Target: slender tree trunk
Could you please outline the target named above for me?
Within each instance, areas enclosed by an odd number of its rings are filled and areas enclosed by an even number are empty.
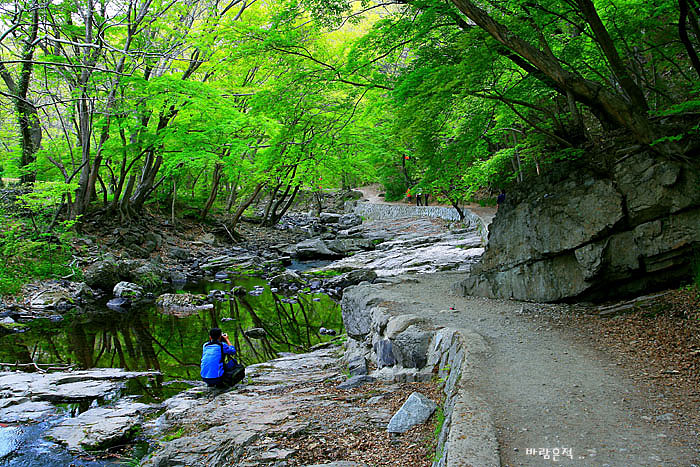
[[[690,41],[687,30],[687,26],[689,10],[687,0],[679,0],[679,22],[678,26],[679,30],[679,37],[685,48],[690,59],[692,65],[696,73],[700,78],[700,60]]]
[[[223,165],[217,162],[215,165],[212,177],[212,185],[209,196],[201,213],[202,220],[205,219],[215,200],[219,189],[220,182],[223,172]]]
[[[286,203],[280,212],[276,212],[277,205],[270,221],[270,226],[276,225],[279,221],[291,207],[300,188],[297,184],[294,189],[292,193],[288,198]]]
[[[244,212],[253,202],[257,197],[265,185],[265,183],[261,182],[256,185],[256,186],[253,192],[238,208],[230,224],[231,230],[235,230],[236,227],[241,217]]]
[[[175,225],[175,213],[176,207],[177,193],[176,180],[174,176],[172,179],[172,192],[171,213],[171,222],[174,227]]]
[[[21,183],[33,183],[36,178],[35,168],[28,168],[35,160],[35,154],[41,148],[42,132],[36,106],[28,97],[30,83],[33,70],[33,59],[39,27],[39,9],[38,1],[33,1],[31,8],[31,28],[21,54],[22,64],[18,80],[16,83],[4,65],[0,61],[0,74],[8,89],[13,95],[12,100],[14,104],[20,132],[21,149],[22,151],[20,164],[23,170],[20,177]]]

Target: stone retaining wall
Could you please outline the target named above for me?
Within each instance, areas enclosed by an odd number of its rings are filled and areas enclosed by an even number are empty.
[[[346,211],[362,216],[366,220],[381,220],[402,218],[409,217],[423,217],[438,218],[450,221],[460,221],[459,215],[456,209],[450,207],[436,206],[390,205],[391,204],[377,204],[366,202],[347,202],[345,207]],[[485,241],[488,235],[487,228],[480,217],[465,208],[463,211],[465,215],[463,222],[466,228],[475,227]]]
[[[351,364],[362,358],[377,368],[371,374],[380,379],[400,381],[423,381],[435,378],[444,383],[445,400],[442,408],[444,420],[438,440],[436,460],[432,467],[453,467],[465,465],[498,466],[498,449],[492,422],[486,405],[467,391],[463,383],[470,379],[470,359],[475,355],[486,350],[486,345],[479,335],[466,331],[447,328],[437,328],[427,320],[416,315],[402,313],[402,304],[384,300],[381,293],[381,288],[364,283],[345,290],[341,305],[345,326],[349,337],[345,357],[350,367],[357,367]]]

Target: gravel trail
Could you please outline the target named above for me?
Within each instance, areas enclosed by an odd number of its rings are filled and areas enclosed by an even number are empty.
[[[566,324],[566,312],[556,313],[562,307],[458,296],[451,291],[451,285],[461,278],[457,274],[441,273],[415,276],[398,284],[386,284],[384,296],[389,300],[401,303],[406,312],[419,314],[432,320],[436,325],[471,330],[483,336],[489,346],[489,351],[472,364],[478,377],[466,382],[467,388],[488,403],[496,426],[502,466],[580,465],[585,466],[700,466],[698,427],[690,431],[681,429],[673,414],[658,414],[654,405],[654,396],[635,385],[609,355],[594,349],[585,341],[575,338],[561,326]],[[572,458],[562,456],[563,448],[570,449]],[[556,462],[552,457],[555,448],[560,451]],[[562,322],[552,326],[553,314]]]

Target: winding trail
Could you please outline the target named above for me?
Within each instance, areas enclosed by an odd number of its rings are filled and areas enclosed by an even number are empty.
[[[405,313],[413,313],[430,319],[435,325],[476,332],[486,341],[489,350],[470,356],[468,377],[463,377],[463,388],[485,404],[497,431],[501,466],[539,466],[560,464],[583,466],[694,466],[700,458],[700,445],[696,436],[679,429],[679,421],[670,415],[656,415],[653,399],[656,395],[646,393],[632,382],[610,356],[594,349],[566,328],[568,307],[560,306],[525,304],[518,302],[456,296],[450,287],[461,275],[453,273],[437,273],[404,277],[391,283],[374,285],[383,299],[399,303]],[[561,448],[571,449],[573,459],[561,457]],[[555,463],[551,457],[553,448],[559,448],[560,456]],[[549,459],[539,454],[539,449],[550,449]]]
[[[427,318],[437,326],[463,330],[465,335],[479,334],[488,348],[470,353],[460,387],[473,403],[463,408],[459,416],[478,425],[486,419],[497,440],[500,459],[449,461],[447,465],[483,467],[487,465],[518,466],[574,465],[579,466],[700,466],[700,428],[682,419],[682,415],[661,412],[655,402],[664,397],[639,386],[628,377],[626,369],[616,362],[614,356],[595,349],[585,334],[571,327],[571,307],[564,305],[548,305],[460,296],[451,287],[464,277],[464,273],[440,272],[441,273],[403,275],[381,283],[361,287],[373,289],[370,293],[388,302],[393,302],[400,313],[413,314]],[[372,202],[387,204],[377,196],[375,187],[362,187],[365,197]],[[466,436],[477,440],[483,426],[476,427]],[[475,214],[494,217],[495,209]],[[555,447],[560,455],[556,460],[551,457]],[[564,448],[572,457],[563,457]],[[474,348],[480,347],[475,339]]]

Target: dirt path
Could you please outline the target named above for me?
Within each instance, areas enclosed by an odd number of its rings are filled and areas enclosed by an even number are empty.
[[[560,464],[590,466],[692,466],[700,463],[699,426],[689,426],[674,414],[660,413],[655,401],[661,395],[648,392],[635,384],[609,354],[594,349],[586,339],[569,328],[571,316],[567,308],[455,296],[450,286],[460,278],[457,274],[414,275],[419,280],[386,286],[386,299],[404,303],[407,311],[429,317],[436,325],[473,330],[482,335],[489,345],[489,351],[473,363],[479,377],[465,383],[470,391],[485,400],[491,409],[497,432],[503,466],[539,466]],[[571,449],[573,459],[561,456],[562,448]],[[555,463],[551,456],[553,448],[559,448],[560,456]],[[549,449],[549,458],[540,455],[540,449]]]

